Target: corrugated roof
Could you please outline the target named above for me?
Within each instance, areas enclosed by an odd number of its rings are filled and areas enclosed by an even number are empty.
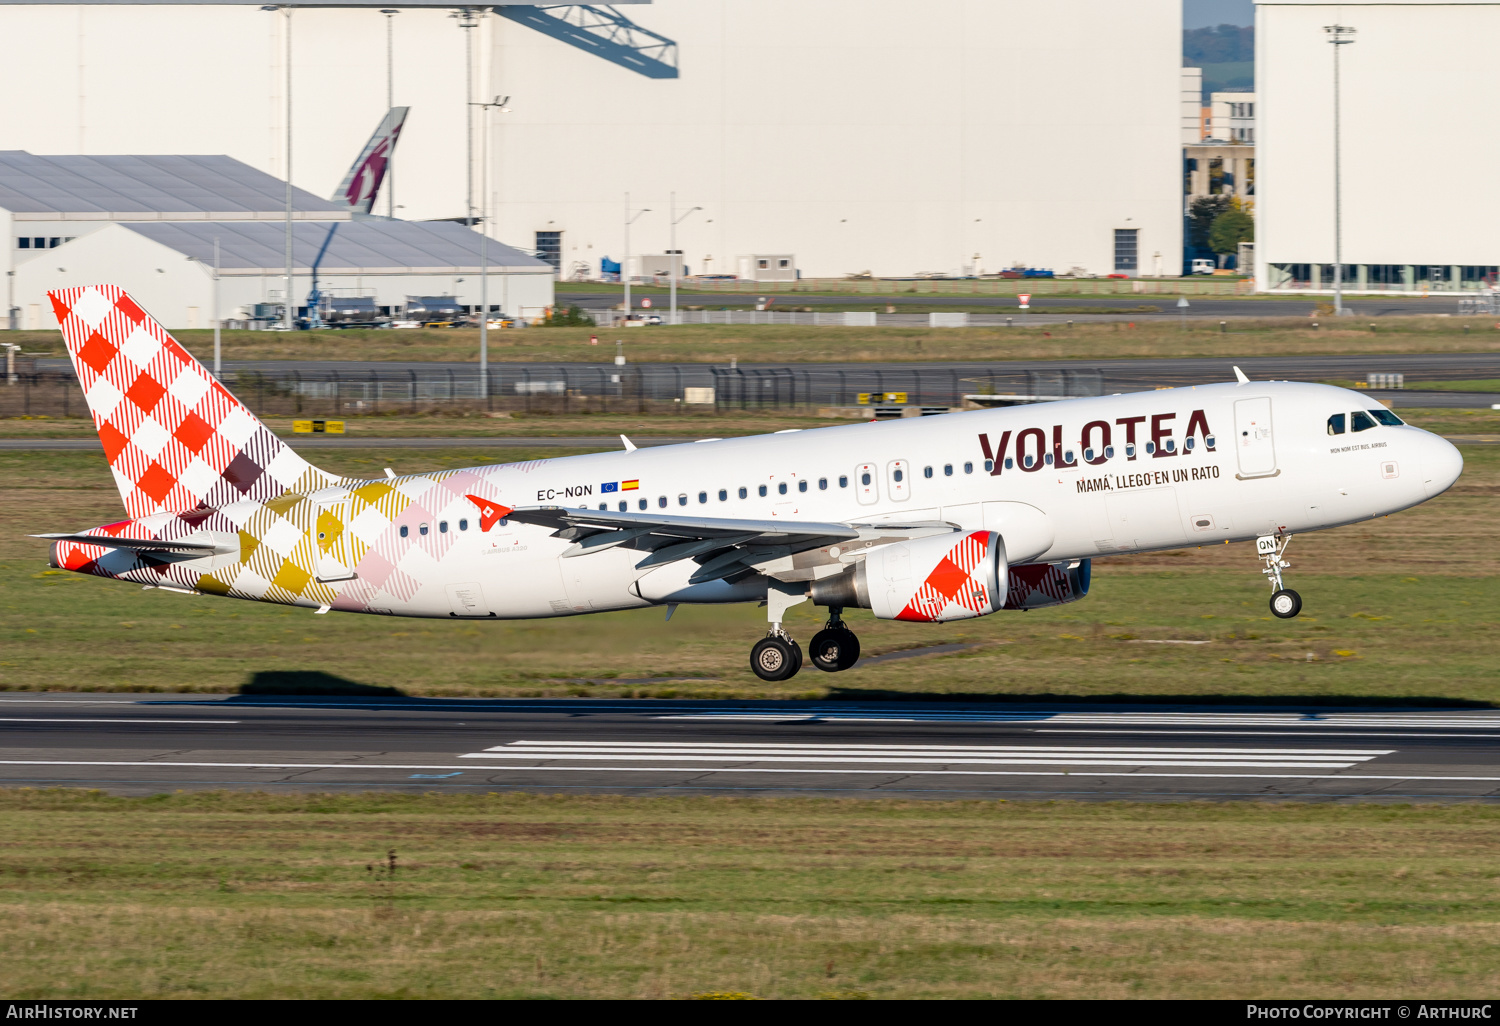
[[[320,266],[327,270],[468,270],[480,267],[480,234],[452,222],[362,221],[339,222]],[[122,223],[125,228],[211,265],[215,237],[219,238],[221,270],[272,270],[285,267],[285,225],[267,222]],[[293,262],[298,269],[309,268],[328,235],[329,223],[293,222]],[[487,244],[489,266],[549,270],[551,265],[491,239]]]
[[[0,151],[0,207],[14,212],[74,214],[233,213],[277,214],[285,209],[285,182],[225,155],[129,155],[107,156],[75,155],[44,156],[21,151]],[[293,211],[340,213],[340,206],[293,187]]]

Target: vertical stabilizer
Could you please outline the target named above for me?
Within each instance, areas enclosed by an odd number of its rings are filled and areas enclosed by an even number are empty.
[[[244,499],[265,501],[289,491],[311,491],[339,480],[313,467],[283,443],[118,286],[100,285],[57,290],[48,294],[128,515],[136,519],[163,512],[185,512],[204,507],[223,507]]]
[[[356,214],[370,214],[381,185],[385,178],[393,152],[410,107],[393,107],[384,118],[354,163],[331,199],[335,203],[345,204],[350,212]]]

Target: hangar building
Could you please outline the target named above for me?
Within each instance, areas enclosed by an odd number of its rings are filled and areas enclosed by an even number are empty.
[[[631,249],[636,256],[676,249],[693,273],[737,274],[745,257],[790,257],[803,276],[950,274],[1000,271],[1016,264],[1094,274],[1175,273],[1181,265],[1180,0],[934,0],[917,6],[903,0],[662,0],[628,5],[500,6],[478,16],[473,79],[466,81],[462,31],[446,10],[295,9],[290,17],[248,6],[0,6],[0,32],[18,44],[0,70],[0,87],[33,98],[8,124],[2,145],[40,152],[224,152],[273,175],[285,174],[283,31],[292,24],[293,181],[327,196],[384,110],[387,16],[395,29],[393,102],[413,108],[395,166],[397,215],[415,219],[463,215],[466,176],[473,171],[477,204],[494,212],[491,236],[541,254],[565,275],[599,273],[603,258],[624,259],[625,192],[632,196]],[[473,167],[465,166],[466,119],[473,112],[477,139]],[[508,113],[465,103],[509,95]],[[674,243],[669,218],[673,192],[681,219]],[[171,118],[141,118],[141,112],[169,107]]]
[[[1344,289],[1356,292],[1456,292],[1483,289],[1500,271],[1500,210],[1486,200],[1485,190],[1435,173],[1440,168],[1471,168],[1475,184],[1500,160],[1500,141],[1487,128],[1483,108],[1494,87],[1493,54],[1500,45],[1500,3],[1468,0],[1315,3],[1304,0],[1257,0],[1256,279],[1269,291],[1331,291],[1334,279],[1333,52],[1326,26],[1353,27],[1352,42],[1340,46]]]
[[[209,327],[216,311],[222,319],[244,318],[250,305],[281,301],[285,276],[285,183],[226,156],[47,156],[0,151],[0,224],[6,236],[8,306],[15,327],[37,329],[55,327],[46,290],[83,283],[110,282],[126,288],[168,328]],[[408,295],[453,295],[468,306],[480,304],[481,235],[457,223],[353,219],[340,206],[293,189],[293,299],[300,304],[311,287],[310,269],[321,249],[320,288],[336,296],[371,295],[379,306],[399,306]],[[552,302],[553,268],[544,262],[491,240],[487,246],[490,303],[511,314],[538,313]],[[216,304],[212,273],[215,239],[219,244],[220,280]]]

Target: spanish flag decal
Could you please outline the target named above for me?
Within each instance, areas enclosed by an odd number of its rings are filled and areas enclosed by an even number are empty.
[[[638,490],[639,486],[639,482],[636,478],[635,480],[627,480],[621,482],[620,487],[622,491],[634,490]]]

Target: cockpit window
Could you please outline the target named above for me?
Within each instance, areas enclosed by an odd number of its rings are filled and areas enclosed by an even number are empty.
[[[1399,417],[1389,410],[1384,408],[1369,410],[1370,415],[1379,423],[1386,426],[1402,426],[1404,423]]]
[[[1342,413],[1329,416],[1327,423],[1327,431],[1329,435],[1339,435],[1345,433],[1346,429],[1346,415]]]
[[[1354,411],[1350,416],[1351,431],[1358,432],[1374,428],[1376,425],[1374,421],[1362,411]]]

